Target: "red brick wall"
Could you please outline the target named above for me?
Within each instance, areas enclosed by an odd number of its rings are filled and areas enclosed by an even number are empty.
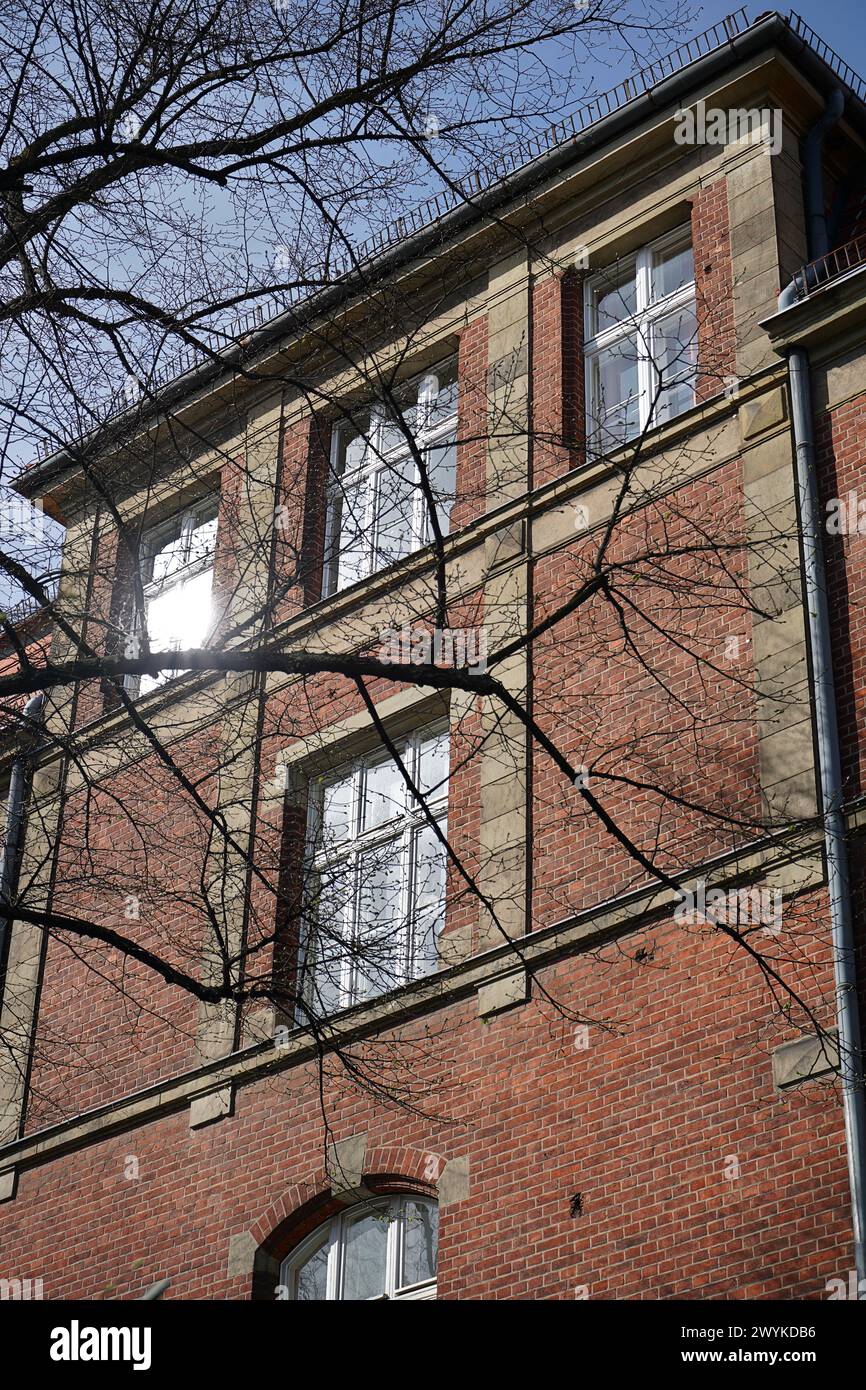
[[[229,1237],[247,1231],[279,1257],[333,1207],[323,1161],[326,1140],[368,1134],[367,1177],[385,1188],[422,1185],[430,1158],[469,1161],[469,1198],[442,1209],[440,1288],[442,1297],[643,1298],[824,1297],[826,1281],[852,1265],[844,1144],[838,1096],[821,1082],[781,1095],[773,1089],[770,1053],[791,1031],[773,1008],[761,972],[719,932],[657,918],[538,971],[533,1002],[483,1022],[470,996],[356,1049],[387,1085],[406,1087],[421,1109],[390,1107],[355,1085],[337,1058],[328,1061],[323,1096],[314,1064],[283,1071],[239,1090],[233,1117],[190,1133],[185,1109],[22,1173],[16,1200],[0,1207],[4,1276],[44,1277],[47,1297],[131,1297],[157,1277],[172,1277],[171,1297],[249,1298],[251,1279],[227,1274]],[[600,600],[584,606],[536,648],[535,714],[576,763],[614,746],[632,782],[600,779],[594,789],[640,843],[683,865],[749,836],[694,814],[689,799],[751,814],[758,796],[756,731],[751,703],[721,675],[704,687],[693,657],[654,636],[652,622],[633,616],[649,669],[626,650],[609,606]],[[50,947],[41,1004],[28,1130],[192,1066],[197,1006],[128,966],[137,1008],[117,988],[117,967],[100,948],[84,952],[109,978],[101,984],[67,945]],[[142,761],[88,805],[72,799],[64,817],[60,906],[113,924],[134,887],[142,845],[109,801],[114,789],[133,805],[165,884],[142,904],[138,940],[168,945],[173,960],[191,969],[200,946],[199,881],[205,827],[153,760]],[[736,532],[742,521],[742,475],[736,461],[680,491],[675,509],[654,508],[629,522],[613,555],[629,561],[664,541],[684,546],[673,589],[649,573],[643,591],[650,619],[664,622],[674,612],[683,641],[719,666],[731,631],[748,636],[743,612],[705,599],[708,559],[688,554],[690,516]],[[534,924],[542,927],[632,886],[642,878],[539,751],[533,784]],[[582,410],[579,281],[565,278],[535,285],[533,390],[538,422],[552,437],[536,449],[537,483],[559,475],[574,461]],[[733,349],[725,192],[722,182],[702,191],[693,210],[701,321],[700,349],[708,396],[722,389]],[[461,338],[457,528],[484,512],[487,325],[480,317]],[[262,779],[272,778],[278,750],[362,709],[352,682],[323,676],[268,699],[261,751]],[[781,947],[823,1022],[833,1021],[825,897],[814,891],[786,904]],[[471,869],[479,836],[479,763],[461,764],[481,735],[480,702],[473,702],[454,733],[449,818],[451,840]],[[312,481],[300,509],[289,481],[326,457],[326,443],[301,427],[285,437],[283,495],[304,554],[321,545],[321,494]],[[535,565],[536,620],[573,594],[588,570],[588,537]],[[825,426],[824,449],[842,479],[860,481],[863,402],[839,410]],[[256,861],[287,889],[285,832],[301,833],[301,812],[293,808],[258,826]],[[214,726],[176,750],[200,778],[219,763],[222,733]],[[446,933],[473,922],[479,909],[451,871]],[[858,725],[861,652],[853,643],[840,708]],[[278,904],[256,885],[249,939],[271,932]],[[661,777],[675,794],[666,807],[637,783]],[[455,627],[479,622],[480,606],[469,601],[451,616]],[[852,548],[848,592],[859,601],[859,554]],[[398,688],[385,680],[368,682],[377,703]],[[292,603],[316,596],[310,576]],[[743,570],[729,557],[731,596]]]
[[[370,1052],[373,1064],[409,1086],[424,1113],[389,1108],[351,1085],[337,1060],[327,1064],[325,1127],[315,1066],[294,1068],[239,1090],[233,1117],[191,1133],[185,1110],[21,1174],[17,1199],[1,1208],[5,1274],[46,1278],[46,1297],[132,1297],[158,1276],[172,1277],[171,1298],[249,1298],[251,1278],[227,1275],[229,1238],[247,1230],[279,1258],[333,1208],[323,1163],[325,1141],[367,1133],[370,1185],[418,1188],[430,1160],[469,1159],[469,1198],[442,1209],[439,1287],[444,1298],[621,1298],[823,1297],[827,1281],[852,1265],[841,1113],[831,1090],[818,1082],[783,1096],[773,1090],[770,1051],[789,1031],[774,1013],[760,972],[739,949],[701,925],[684,927],[662,918],[539,971],[534,1002],[483,1022],[471,997],[391,1033]],[[148,1016],[118,1045],[118,1011],[109,994],[85,990],[82,969],[56,946],[48,963],[39,1053],[60,1025],[77,1037],[76,1050],[39,1069],[34,1081],[55,1105],[35,1104],[30,1129],[56,1115],[68,1108],[91,1104],[191,1064],[193,1017],[176,1014],[164,1031]],[[649,680],[638,686],[598,613],[585,610],[537,655],[536,710],[573,757],[584,750],[585,710],[610,705],[612,726],[623,740],[670,725],[672,712]],[[585,817],[562,824],[563,787],[538,754],[534,798],[538,926],[629,885],[629,867]],[[678,793],[707,799],[707,783],[747,796],[756,753],[748,710],[713,732],[728,695],[715,689],[706,703],[708,760],[698,765],[689,739],[660,751]],[[351,683],[327,677],[307,683],[302,704],[281,694],[268,701],[262,776],[271,776],[278,747],[361,708]],[[818,891],[786,905],[783,948],[789,956],[807,944],[799,985],[830,1022],[825,896]],[[459,774],[459,751],[480,729],[473,707],[455,738],[451,832],[456,846],[477,834],[477,764]],[[740,507],[742,478],[736,463],[691,486],[678,511],[722,518],[729,532]],[[537,564],[538,616],[579,583],[583,541]],[[656,809],[629,788],[611,788],[604,799],[635,832],[657,827]],[[633,558],[665,525],[671,544],[689,537],[685,521],[659,516],[634,522],[622,546]],[[697,604],[688,614],[688,639],[713,654],[728,632],[720,614]],[[689,666],[648,644],[661,675],[680,698],[697,696]],[[673,811],[665,828],[688,856],[706,849],[686,812]],[[188,846],[191,826],[157,800],[153,819]],[[132,848],[105,823],[97,848],[120,849],[125,861]],[[75,1258],[56,1260],[57,1231],[72,1232]],[[169,872],[194,892],[192,866],[170,861]],[[611,731],[593,723],[590,745],[610,743]],[[171,1006],[159,989],[149,996],[160,1019]],[[393,684],[370,682],[377,702],[395,692]],[[570,1012],[565,1019],[544,1000],[543,989]],[[82,904],[95,905],[78,882],[71,891]],[[470,917],[476,906],[466,897],[454,910]],[[200,763],[207,750],[190,745],[189,760]]]
[[[458,431],[456,500],[451,512],[450,529],[454,532],[483,514],[486,508],[486,477],[488,400],[487,383],[488,353],[488,319],[484,316],[472,321],[461,333],[458,357]]]
[[[697,401],[706,400],[722,392],[736,373],[736,340],[733,299],[733,276],[726,180],[721,179],[699,190],[692,201],[692,226],[698,329],[698,378],[696,391]]]
[[[95,922],[154,952],[183,971],[199,975],[205,918],[201,906],[200,874],[207,838],[206,826],[191,800],[156,757],[143,759],[85,795],[72,793],[64,805],[53,911]],[[34,1048],[33,1074],[27,1126],[30,1131],[130,1092],[158,1076],[172,1074],[195,1063],[196,1001],[162,979],[149,968],[101,943],[58,931],[49,940]],[[172,754],[180,768],[197,781],[206,798],[214,796],[205,774],[219,759],[219,727],[172,746]]]
[[[330,447],[330,424],[323,416],[315,415],[288,427],[284,436],[279,485],[279,523],[276,530],[275,579],[284,596],[275,606],[275,622],[283,621],[318,599],[321,595],[326,519],[326,489]]]
[[[589,1022],[586,1036],[542,1007],[524,1006],[483,1023],[470,1000],[401,1030],[403,1043],[412,1042],[411,1080],[424,1093],[426,1116],[394,1111],[334,1081],[328,1092],[330,1138],[368,1134],[367,1174],[390,1185],[416,1187],[430,1156],[469,1159],[469,1198],[442,1210],[439,1284],[442,1297],[574,1299],[585,1285],[590,1298],[824,1298],[826,1281],[852,1266],[841,1114],[819,1082],[782,1097],[773,1091],[768,1049],[776,1039],[759,971],[705,930],[686,933],[662,921],[593,953],[546,968],[538,982]],[[4,1274],[45,1278],[45,1297],[133,1297],[157,1277],[171,1276],[170,1298],[249,1298],[251,1279],[227,1274],[229,1237],[251,1229],[281,1255],[309,1229],[312,1203],[322,1219],[329,1211],[323,1165],[325,1135],[314,1067],[286,1071],[238,1092],[234,1117],[190,1133],[185,1110],[21,1174],[17,1199],[2,1208]],[[126,1178],[130,1157],[138,1161],[138,1178]],[[58,1232],[64,1232],[65,1259],[57,1259]],[[578,1192],[583,1213],[570,1214]]]
[[[816,434],[825,554],[831,622],[831,633],[846,796],[851,797],[861,794],[866,776],[866,750],[861,733],[866,725],[866,393],[862,393],[816,419]],[[835,498],[845,504],[844,522],[846,529],[836,534],[827,530],[827,502]],[[858,516],[858,502],[864,503]]]
[[[733,543],[743,530],[741,469],[736,461],[679,490],[671,504],[658,503],[624,522],[607,558],[614,565],[611,600],[598,593],[540,637],[534,648],[536,718],[574,764],[589,768],[592,790],[637,844],[672,869],[724,851],[758,831],[717,821],[699,808],[743,821],[760,816],[760,790],[754,705],[743,685],[752,681],[747,642],[740,643],[737,664],[730,663],[725,648],[731,633],[749,637],[751,621],[736,587],[744,578],[745,553],[712,552],[712,543]],[[548,757],[536,753],[533,789],[533,834],[538,856],[535,878],[534,921],[540,927],[637,885],[646,876],[591,812]],[[599,535],[590,533],[561,550],[538,558],[535,569],[537,623],[573,599],[593,573]],[[627,639],[618,612],[626,614]]]
[[[471,932],[479,920],[479,900],[466,876],[474,883],[480,866],[479,844],[481,792],[479,751],[482,746],[483,732],[481,711],[483,699],[473,699],[458,722],[452,722],[448,806],[448,839],[459,855],[460,867],[449,859],[446,878],[447,910],[442,937],[462,928]]]
[[[534,283],[532,298],[532,385],[533,473],[536,487],[560,476],[583,461],[585,442],[585,387],[583,347],[582,277],[573,271],[545,278]]]

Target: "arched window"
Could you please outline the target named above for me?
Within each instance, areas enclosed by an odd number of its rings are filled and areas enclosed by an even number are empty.
[[[400,1195],[358,1204],[340,1213],[320,1227],[284,1261],[281,1272],[282,1297],[292,1300],[324,1300],[435,1299],[438,1240],[438,1206],[433,1200],[413,1195]]]

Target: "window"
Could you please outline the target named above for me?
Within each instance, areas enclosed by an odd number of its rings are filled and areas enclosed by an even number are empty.
[[[311,1236],[283,1263],[280,1283],[288,1299],[299,1301],[345,1300],[415,1300],[435,1298],[438,1245],[438,1206],[430,1199],[414,1196],[399,1196],[356,1206],[334,1217]]]
[[[447,534],[455,487],[457,407],[456,360],[451,359],[405,391],[400,418],[382,404],[353,414],[352,419],[339,423],[333,431],[326,538],[325,594],[332,594],[372,574],[428,543],[434,536],[427,502],[420,487],[419,470],[406,434],[410,435],[424,462],[442,535]]]
[[[150,651],[174,651],[203,646],[211,635],[214,622],[212,603],[213,566],[217,526],[218,498],[210,497],[150,531],[144,536],[141,549],[141,567],[146,625]],[[165,671],[155,675],[127,678],[127,688],[136,694],[143,694],[182,672]],[[142,650],[140,635],[134,632],[127,645],[127,656],[137,656]]]
[[[635,255],[590,278],[585,289],[585,350],[589,409],[588,434],[598,453],[616,448],[651,424],[660,424],[694,405],[697,364],[697,334],[693,256],[688,229],[680,230],[647,246]]]
[[[302,970],[304,997],[310,1010],[318,1017],[372,998],[437,969],[437,938],[443,922],[445,894],[445,849],[390,756],[376,754],[319,781],[311,789],[309,844],[311,897]],[[417,733],[396,746],[415,786],[422,792],[440,830],[445,834],[449,746],[447,727]]]

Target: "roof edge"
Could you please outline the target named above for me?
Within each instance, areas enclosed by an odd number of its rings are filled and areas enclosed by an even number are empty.
[[[111,417],[89,435],[25,469],[10,485],[27,498],[37,496],[77,465],[74,451],[91,450],[114,432],[124,432],[135,418],[137,427],[145,430],[157,424],[166,409],[234,374],[240,363],[274,344],[297,336],[316,316],[368,292],[377,283],[456,236],[484,223],[488,216],[527,192],[532,186],[578,162],[655,111],[736,63],[774,46],[798,62],[799,70],[823,92],[844,82],[779,11],[764,13],[744,29],[560,144],[534,158],[497,183],[459,203],[440,218],[390,246],[339,281],[270,319],[241,342],[170,380],[154,394],[143,411],[140,404]],[[849,92],[866,130],[866,102],[848,85]]]

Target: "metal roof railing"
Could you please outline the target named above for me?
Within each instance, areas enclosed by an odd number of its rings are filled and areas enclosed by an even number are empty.
[[[862,99],[866,99],[866,81],[853,69],[795,12],[791,11],[788,16],[788,23],[794,32],[805,41],[808,45],[831,69],[840,80]]]

